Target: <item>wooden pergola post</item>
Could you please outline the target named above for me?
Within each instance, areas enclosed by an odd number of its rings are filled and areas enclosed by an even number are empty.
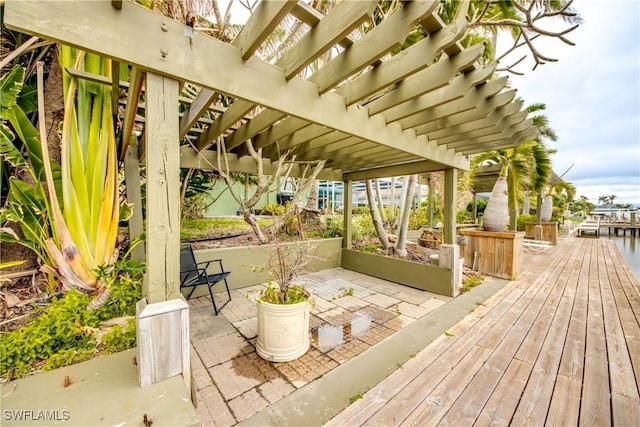
[[[146,82],[146,129],[145,134],[147,139],[146,160],[147,182],[146,198],[147,202],[147,234],[146,257],[147,271],[143,285],[143,295],[151,304],[180,297],[179,286],[179,276],[180,266],[179,255],[180,247],[179,182],[180,160],[178,129],[179,118],[177,109],[178,101],[178,81],[149,71]]]
[[[343,216],[344,220],[343,243],[343,249],[352,249],[352,229],[351,225],[352,219],[352,195],[353,185],[351,180],[343,181]]]
[[[459,292],[459,288],[461,284],[461,278],[462,274],[460,262],[460,249],[456,241],[456,201],[457,179],[457,169],[453,168],[445,168],[444,193],[444,201],[443,212],[444,216],[443,243],[440,247],[439,258],[439,266],[452,270],[450,287],[452,296],[456,296]]]

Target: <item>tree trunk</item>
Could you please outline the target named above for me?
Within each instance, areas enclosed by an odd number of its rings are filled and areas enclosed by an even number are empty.
[[[314,179],[311,185],[310,190],[306,204],[302,212],[301,217],[305,224],[314,225],[320,225],[320,212],[318,208],[319,190],[319,181]]]
[[[536,197],[536,224],[538,225],[542,225],[542,192],[538,191]]]
[[[524,201],[523,202],[522,215],[530,215],[530,191],[526,190],[525,193]]]
[[[268,243],[268,240],[263,233],[255,218],[255,217],[251,211],[251,208],[244,205],[242,206],[243,216],[244,220],[251,226],[260,243],[260,244],[264,244]]]
[[[379,209],[381,220],[383,224],[387,222],[387,218],[384,207],[383,199],[381,195],[380,186],[380,180],[376,180],[375,183],[376,184],[375,189],[377,204]]]
[[[395,221],[396,199],[396,177],[392,177],[389,190],[389,216],[387,220],[389,226],[393,228],[393,225]]]
[[[413,199],[414,191],[417,179],[417,175],[411,175],[407,180],[408,182],[406,192],[404,199],[404,205],[402,208],[402,215],[400,219],[400,222],[397,241],[395,250],[397,254],[403,257],[407,256],[406,244],[407,240],[407,235],[412,203],[413,203]]]
[[[377,208],[375,199],[373,195],[372,180],[366,180],[366,191],[368,202],[369,207],[371,214],[373,223],[377,234],[381,244],[384,250],[390,249],[390,244],[388,239],[387,234],[384,228]]]
[[[504,231],[509,219],[508,210],[507,177],[499,177],[495,183],[484,213],[483,220],[483,229],[487,231],[492,231],[499,232]]]
[[[393,228],[398,233],[401,223],[401,219],[404,215],[404,208],[406,203],[407,189],[409,178],[409,176],[403,176],[403,184],[400,196],[400,206],[399,204],[400,210],[399,215],[395,219],[393,224]]]
[[[548,222],[551,220],[553,208],[553,197],[549,194],[547,195],[546,195],[542,202],[541,213],[541,222]]]

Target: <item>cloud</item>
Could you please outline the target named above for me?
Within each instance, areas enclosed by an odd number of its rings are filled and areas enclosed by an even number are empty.
[[[638,22],[640,3],[635,1],[616,1],[606,2],[586,0],[574,3],[584,20],[583,24],[568,37],[577,44],[571,47],[553,40],[538,40],[537,47],[546,55],[558,58],[558,62],[541,65],[534,71],[527,71],[524,76],[512,76],[512,86],[518,89],[518,93],[525,101],[525,105],[540,102],[547,104],[545,114],[559,138],[555,143],[549,142],[547,146],[558,150],[552,157],[554,170],[560,174],[575,164],[564,178],[577,187],[578,195],[584,194],[592,200],[603,194],[616,194],[619,201],[640,205],[640,26]]]

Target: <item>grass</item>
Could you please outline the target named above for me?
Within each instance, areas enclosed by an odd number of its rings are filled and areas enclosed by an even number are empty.
[[[245,222],[242,218],[207,218],[205,219],[192,219],[183,221],[180,234],[181,240],[188,240],[201,238],[222,236],[232,234],[252,231],[251,226]],[[274,220],[269,218],[260,218],[257,223],[262,227],[266,227],[272,224]]]

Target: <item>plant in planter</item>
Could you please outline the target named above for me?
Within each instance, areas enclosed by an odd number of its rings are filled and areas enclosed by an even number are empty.
[[[309,327],[309,321],[312,304],[310,300],[310,295],[303,284],[296,283],[296,279],[302,274],[308,271],[308,267],[312,256],[308,254],[309,248],[301,244],[279,244],[273,244],[273,252],[265,266],[254,268],[254,270],[267,272],[269,277],[266,287],[259,292],[256,298],[258,317],[256,351],[261,357],[272,362],[282,362],[294,360],[306,353],[310,346]]]

